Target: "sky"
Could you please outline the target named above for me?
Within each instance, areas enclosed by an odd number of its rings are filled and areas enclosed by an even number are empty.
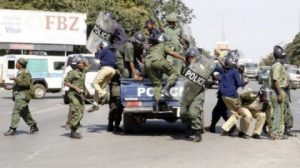
[[[264,57],[272,51],[274,45],[288,43],[292,41],[300,29],[300,0],[221,0],[182,0],[188,7],[192,9],[195,17],[190,25],[198,47],[202,47],[208,50],[212,53],[218,41],[222,41],[224,33],[225,35],[225,40],[229,42],[231,49],[236,49],[240,50],[248,61],[259,62]],[[222,19],[224,17],[224,23],[223,25]]]

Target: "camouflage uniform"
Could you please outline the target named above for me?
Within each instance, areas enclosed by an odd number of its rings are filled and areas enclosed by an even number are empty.
[[[146,56],[145,61],[145,70],[147,74],[147,75],[153,84],[154,90],[154,96],[156,101],[160,100],[161,94],[160,92],[162,87],[162,82],[163,74],[166,74],[168,77],[167,82],[172,86],[174,85],[179,73],[171,64],[171,63],[166,60],[166,56],[165,49],[168,49],[167,43],[160,43],[150,48],[149,55]]]
[[[13,99],[15,102],[13,110],[11,124],[11,128],[16,129],[20,120],[20,115],[26,123],[27,125],[31,126],[36,125],[36,123],[34,119],[33,119],[29,109],[28,104],[31,98],[30,92],[31,82],[31,75],[27,70],[23,69],[18,72],[13,88]]]
[[[71,125],[71,129],[76,130],[77,130],[78,126],[80,122],[83,117],[83,115],[85,103],[84,99],[79,95],[78,95],[77,91],[72,88],[71,87],[68,93],[69,105],[69,109],[72,114]],[[65,82],[70,83],[75,86],[79,88],[84,91],[85,89],[85,84],[84,86],[85,80],[86,71],[82,71],[78,69],[73,69],[75,70],[71,70],[67,75],[64,81]]]
[[[286,94],[282,88],[285,88],[287,83],[286,78],[286,72],[284,66],[279,62],[275,62],[272,66],[270,70],[269,79],[269,84],[272,89],[273,89],[272,100],[271,98],[272,107],[267,119],[270,133],[271,134],[275,136],[280,137],[283,135],[284,131],[284,103],[286,98]],[[280,91],[283,96],[283,102],[278,104],[277,100],[277,96],[280,94],[276,92],[274,80],[279,81],[280,89],[281,87]]]
[[[203,123],[202,118],[203,108],[205,95],[204,88],[194,99],[191,103],[186,104],[186,102],[182,102],[181,105],[180,112],[181,121],[193,130],[201,130],[202,128]]]

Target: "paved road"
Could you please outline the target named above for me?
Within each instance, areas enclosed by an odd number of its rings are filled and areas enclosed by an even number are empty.
[[[178,168],[215,168],[223,167],[226,168],[240,167],[247,168],[300,168],[300,113],[299,109],[300,105],[300,91],[296,90],[292,92],[292,108],[294,112],[295,120],[294,133],[299,136],[285,140],[272,141],[265,139],[259,140],[251,139],[247,140],[238,138],[222,137],[218,134],[204,133],[202,143],[195,143],[187,141],[183,138],[183,128],[179,121],[174,124],[170,124],[163,121],[156,120],[148,121],[143,128],[144,132],[132,135],[118,135],[106,132],[107,116],[108,106],[103,106],[100,111],[89,114],[86,113],[82,122],[83,126],[80,130],[84,138],[81,140],[72,140],[68,138],[69,132],[62,127],[65,123],[68,107],[62,103],[62,99],[59,94],[48,94],[47,98],[42,100],[34,100],[29,104],[34,117],[38,122],[40,130],[39,134],[31,135],[28,134],[29,129],[21,120],[18,130],[17,136],[11,137],[6,137],[1,134],[8,129],[10,121],[10,117],[13,104],[11,100],[11,93],[6,91],[0,91],[0,168],[63,168],[68,167],[75,168],[79,167],[98,168],[155,168],[159,167],[163,168],[167,167]],[[209,89],[206,94],[205,111],[205,120],[206,126],[210,121],[211,115],[211,111],[216,102],[216,89]],[[254,89],[259,89],[257,82],[252,81],[249,86]],[[218,124],[220,127],[223,121]],[[86,108],[91,107],[88,104]]]

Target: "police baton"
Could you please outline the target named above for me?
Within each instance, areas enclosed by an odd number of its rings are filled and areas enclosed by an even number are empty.
[[[91,104],[93,104],[93,102],[92,102],[86,98],[81,94],[78,94],[76,91],[75,93],[76,95],[80,97],[86,101]],[[82,93],[82,92],[81,91],[81,93]]]

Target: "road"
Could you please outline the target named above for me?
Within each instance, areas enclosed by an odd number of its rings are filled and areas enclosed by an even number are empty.
[[[32,100],[30,103],[30,108],[34,117],[37,121],[40,129],[40,133],[32,135],[28,134],[29,128],[21,119],[17,135],[12,137],[6,137],[2,134],[8,129],[10,122],[10,117],[13,105],[11,98],[11,92],[0,90],[0,97],[0,168],[63,168],[67,167],[74,168],[97,168],[163,168],[167,167],[171,168],[220,168],[218,167],[227,168],[239,167],[248,168],[300,168],[300,162],[300,90],[292,90],[292,102],[291,106],[294,113],[294,126],[293,131],[299,137],[293,137],[286,140],[281,140],[271,141],[265,138],[260,140],[252,139],[243,139],[235,137],[224,137],[220,136],[220,127],[217,134],[204,133],[202,143],[196,143],[188,141],[183,138],[183,127],[179,121],[173,124],[158,120],[147,121],[143,129],[143,133],[129,135],[117,134],[106,132],[108,110],[108,106],[102,106],[100,111],[92,113],[85,113],[84,118],[82,122],[83,126],[79,129],[83,136],[83,140],[73,140],[69,138],[69,132],[63,128],[67,117],[68,106],[63,104],[62,97],[58,94],[48,94],[46,98],[41,100]],[[206,91],[205,112],[205,125],[210,123],[212,109],[216,102],[216,93],[217,89],[210,89]],[[256,81],[251,81],[248,87],[257,90],[259,86]],[[217,126],[222,125],[223,121],[220,121]],[[87,110],[91,105],[86,105]]]

